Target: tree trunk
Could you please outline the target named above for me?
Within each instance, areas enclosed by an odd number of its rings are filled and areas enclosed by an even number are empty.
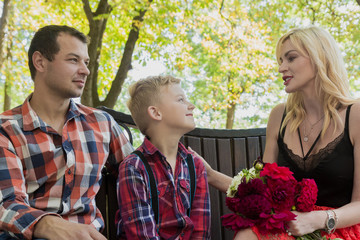
[[[13,30],[13,29],[10,28],[10,26],[9,24],[8,44],[6,52],[7,52],[6,57],[6,62],[7,62],[5,71],[6,75],[4,87],[4,103],[3,110],[5,111],[10,109],[11,107],[11,82],[13,79],[13,75],[11,74],[11,70],[9,66],[12,66],[12,53],[13,43],[14,43],[12,34]]]
[[[132,27],[129,34],[124,50],[122,59],[115,78],[112,83],[111,88],[109,92],[104,101],[99,104],[111,108],[113,108],[115,105],[118,97],[121,92],[122,86],[127,76],[128,71],[131,69],[131,65],[132,57],[134,51],[135,45],[139,37],[140,26],[144,19],[144,16],[147,10],[147,8],[138,11],[138,16],[134,17],[132,23]],[[153,0],[149,0],[148,8]]]
[[[4,0],[3,2],[3,6],[2,15],[0,19],[0,69],[1,69],[3,61],[3,45],[5,33],[5,29],[7,24],[9,8],[10,0]]]
[[[9,110],[11,107],[11,98],[9,94],[11,90],[11,86],[10,81],[11,76],[8,76],[11,74],[7,74],[4,86],[4,102],[3,111]]]
[[[357,0],[357,2],[360,6],[360,0]]]
[[[89,33],[90,41],[88,52],[91,60],[89,66],[90,74],[87,79],[81,99],[82,104],[94,107],[102,105],[111,108],[113,108],[116,103],[118,97],[121,92],[122,86],[127,76],[128,71],[131,69],[131,63],[135,45],[139,37],[140,23],[142,22],[147,9],[142,9],[138,10],[138,16],[134,17],[132,23],[132,28],[130,31],[124,50],[120,65],[117,71],[117,73],[111,85],[109,92],[104,101],[100,101],[98,93],[98,72],[102,41],[104,32],[106,28],[107,20],[113,8],[109,5],[107,0],[101,0],[95,13],[92,12],[88,0],[82,0],[85,13],[89,22],[90,29]],[[148,7],[153,0],[148,0]]]
[[[10,0],[4,0],[3,3],[3,10],[2,15],[0,19],[0,70],[2,66],[4,61],[4,54],[3,56],[4,51],[3,50],[4,46],[5,30],[7,25],[10,5]],[[11,86],[9,82],[10,80],[8,74],[6,74],[6,77],[4,87],[4,100],[3,111],[10,109],[11,103],[11,98],[9,94],[7,93],[10,93],[10,88]],[[9,57],[11,53],[10,53],[8,48],[8,57]]]
[[[232,129],[233,127],[234,121],[234,117],[236,108],[236,104],[234,103],[232,103],[227,109],[227,114],[226,125],[226,129]]]
[[[105,30],[108,17],[112,10],[111,6],[109,5],[107,0],[101,0],[95,13],[91,11],[90,5],[88,0],[83,0],[83,8],[88,20],[90,29],[88,35],[90,38],[90,42],[88,48],[88,52],[90,59],[89,68],[90,74],[87,79],[81,99],[82,104],[89,106],[96,106],[99,101],[99,98],[97,90],[97,83],[98,73],[100,54],[101,52],[103,35]]]

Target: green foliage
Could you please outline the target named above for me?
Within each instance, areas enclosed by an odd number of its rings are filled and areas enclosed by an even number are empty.
[[[110,14],[102,17],[108,18],[102,42],[97,82],[100,99],[104,99],[110,91],[111,85],[119,66],[128,36],[132,26],[132,21],[140,9],[147,9],[143,23],[139,22],[140,34],[132,57],[134,66],[139,64],[145,66],[151,61],[159,61],[167,67],[165,73],[184,78],[183,86],[197,107],[195,115],[198,120],[198,127],[225,128],[227,115],[235,106],[234,128],[262,127],[266,125],[268,115],[272,107],[285,99],[286,95],[283,90],[283,82],[277,71],[277,65],[274,53],[276,42],[280,36],[291,28],[303,25],[313,24],[321,26],[330,32],[340,44],[348,70],[352,91],[356,94],[360,88],[360,30],[359,26],[360,16],[360,6],[353,0],[240,0],[216,1],[202,0],[192,1],[176,0],[172,1],[164,0],[152,1],[149,8],[149,0],[109,0],[112,10]],[[27,49],[34,32],[39,28],[47,24],[65,24],[73,26],[87,34],[90,29],[83,6],[83,1],[41,0],[24,1],[12,0],[12,8],[3,48],[5,53],[9,50],[9,54],[0,70],[0,98],[3,98],[3,88],[5,80],[10,81],[11,85],[12,107],[21,104],[26,96],[32,91],[32,83],[27,65]],[[127,87],[138,78],[131,70],[124,84],[115,109],[126,112]],[[93,12],[97,9],[100,0],[90,0],[89,4]],[[141,75],[153,75],[150,71]]]
[[[251,21],[246,8],[237,1],[227,1],[222,5],[215,4],[207,5],[201,9],[192,9],[193,13],[186,21],[186,29],[183,33],[185,38],[176,38],[174,42],[174,51],[178,56],[168,63],[176,68],[177,73],[187,79],[190,74],[195,88],[191,99],[202,112],[220,112],[219,117],[223,119],[228,109],[235,105],[246,104],[248,98],[242,98],[243,94],[250,93],[254,96],[270,91],[265,82],[275,80],[273,71],[275,64],[271,51],[269,36],[270,29],[261,22]],[[211,122],[220,121],[212,113]],[[177,29],[181,29],[181,24],[177,23]],[[257,86],[264,87],[257,92]]]
[[[353,1],[299,0],[245,0],[243,1],[220,1],[195,10],[188,21],[185,34],[186,39],[172,45],[182,46],[178,51],[174,61],[170,62],[180,76],[190,80],[195,87],[191,99],[199,109],[198,115],[205,119],[200,125],[209,127],[209,121],[211,127],[221,128],[225,127],[225,120],[230,108],[235,104],[237,108],[234,125],[236,128],[265,126],[267,117],[272,107],[278,103],[284,101],[283,82],[277,71],[277,65],[274,52],[277,39],[288,30],[295,27],[312,24],[319,25],[328,30],[340,44],[347,64],[351,86],[354,91],[359,90],[359,60],[358,56],[360,43],[359,32],[360,7]],[[253,112],[247,116],[247,109]]]

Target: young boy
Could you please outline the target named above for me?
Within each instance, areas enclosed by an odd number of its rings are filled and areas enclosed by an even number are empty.
[[[184,92],[180,86],[180,80],[170,76],[159,76],[142,79],[131,86],[129,90],[131,99],[127,103],[136,124],[142,133],[146,136],[143,143],[138,149],[141,153],[134,153],[128,156],[121,164],[119,168],[119,179],[118,196],[119,210],[117,214],[118,239],[210,239],[210,205],[209,192],[205,167],[200,159],[193,155],[179,141],[183,135],[195,128],[193,113],[194,106],[186,98]],[[149,179],[150,171],[153,173],[156,183],[158,211],[154,205]],[[147,170],[144,161],[138,156],[142,154],[152,170]],[[195,178],[191,183],[191,165]],[[195,193],[191,198],[192,189]],[[193,162],[193,166],[187,159]]]

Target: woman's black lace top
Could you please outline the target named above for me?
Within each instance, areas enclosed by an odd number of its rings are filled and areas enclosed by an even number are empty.
[[[345,127],[343,133],[318,152],[314,154],[311,154],[304,162],[303,158],[293,153],[284,142],[283,139],[282,134],[279,134],[278,141],[279,152],[278,165],[289,167],[294,174],[294,177],[299,181],[304,178],[310,178],[314,179],[318,187],[318,198],[316,204],[317,206],[340,207],[351,201],[354,173],[354,158],[353,147],[349,135],[349,116],[351,104],[346,111]]]

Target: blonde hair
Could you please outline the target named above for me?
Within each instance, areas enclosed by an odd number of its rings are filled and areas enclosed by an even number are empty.
[[[337,110],[343,106],[348,106],[356,101],[350,97],[349,85],[346,68],[340,51],[337,44],[331,35],[326,31],[319,27],[313,26],[308,27],[298,28],[291,30],[280,38],[276,47],[276,55],[278,63],[280,64],[280,56],[281,48],[285,41],[289,40],[300,54],[309,57],[316,73],[315,78],[315,91],[322,103],[324,112],[324,120],[322,137],[330,124],[330,120],[334,118],[335,126],[334,132],[335,132],[341,120]],[[304,107],[304,102],[302,96],[299,92],[295,92],[289,94],[286,104],[286,116],[281,127],[281,132],[290,120],[291,122],[290,127],[290,131],[294,132],[305,118],[306,113]]]
[[[129,88],[130,99],[128,100],[127,105],[131,113],[133,119],[135,123],[141,132],[145,135],[147,130],[150,118],[147,113],[148,107],[153,105],[159,102],[160,98],[160,87],[169,85],[174,84],[179,84],[181,80],[177,78],[170,76],[151,76],[140,80],[131,85]]]

